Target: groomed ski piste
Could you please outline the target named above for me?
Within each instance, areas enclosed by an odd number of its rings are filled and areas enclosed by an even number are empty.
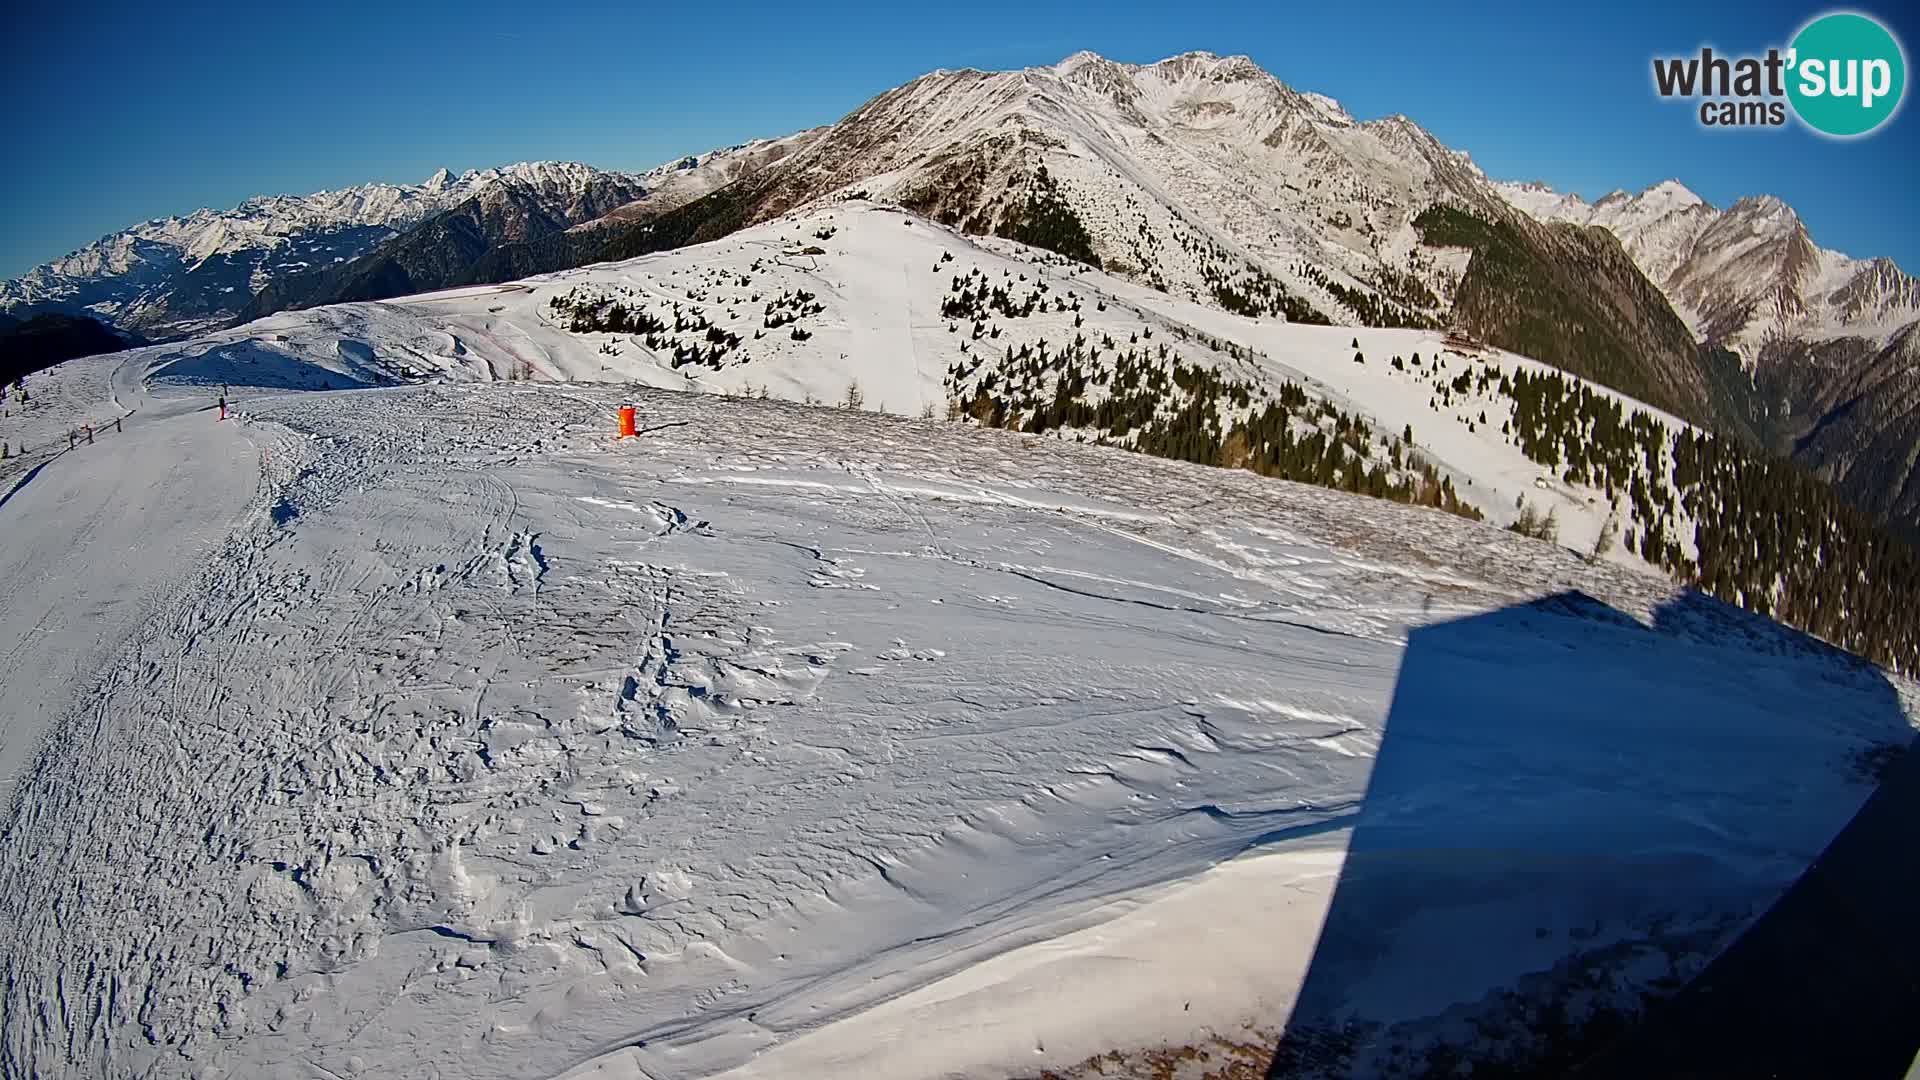
[[[696,248],[506,286],[288,314],[196,341],[71,362],[37,376],[0,492],[0,748],[8,798],[0,863],[0,1071],[9,1076],[568,1077],[1118,1075],[1141,1054],[1271,1046],[1284,1026],[1354,1032],[1337,1064],[1365,1074],[1443,1045],[1524,1058],[1544,1007],[1572,1020],[1633,1010],[1698,970],[1802,872],[1872,791],[1875,763],[1913,737],[1914,687],[1796,633],[1679,590],[1629,557],[1596,560],[1497,527],[1539,474],[1514,448],[1428,410],[1423,383],[1350,355],[1442,350],[1431,333],[1284,326],[1223,315],[879,208],[842,204]],[[947,422],[942,377],[960,353],[937,307],[953,272],[940,253],[989,273],[1041,275],[1080,295],[1087,334],[1185,327],[1258,353],[1188,352],[1251,376],[1293,377],[1394,431],[1406,422],[1490,522],[1090,444]],[[573,333],[554,320],[553,297],[587,285],[726,310],[725,274],[770,298],[804,288],[819,299],[806,338],[743,335],[744,362],[675,368],[630,335]],[[1580,490],[1563,490],[1568,528],[1600,522]],[[638,406],[639,436],[614,437],[620,404]],[[857,381],[867,411],[801,404],[836,400]],[[1015,331],[1073,334],[1062,312]],[[68,451],[65,431],[86,421],[97,437]]]

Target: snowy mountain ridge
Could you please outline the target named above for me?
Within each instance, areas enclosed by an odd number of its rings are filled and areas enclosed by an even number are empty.
[[[1576,194],[1562,194],[1541,183],[1495,183],[1495,189],[1512,204],[1540,220],[1599,226],[1610,230],[1704,340],[1736,350],[1751,366],[1769,339],[1860,336],[1882,344],[1920,319],[1920,284],[1886,258],[1859,259],[1816,245],[1795,210],[1771,195],[1743,197],[1724,210],[1715,207],[1673,178],[1634,194],[1619,189],[1590,204]]]
[[[1649,279],[1659,286],[1696,336],[1739,357],[1762,434],[1780,452],[1813,471],[1860,507],[1912,537],[1920,537],[1920,492],[1912,448],[1920,443],[1920,282],[1886,258],[1858,259],[1818,246],[1793,208],[1772,195],[1744,198],[1721,210],[1669,179],[1635,195],[1618,190],[1591,204],[1538,184],[1497,186],[1503,197],[1540,220],[1602,227],[1612,232]]]
[[[77,251],[0,284],[0,310],[55,308],[86,311],[114,324],[163,336],[217,326],[271,279],[350,260],[430,216],[488,192],[513,187],[542,200],[564,204],[596,181],[617,180],[639,187],[639,178],[574,162],[543,161],[469,170],[457,175],[443,168],[419,184],[372,183],[302,195],[255,196],[228,210],[200,209],[185,215],[156,218],[104,237]]]
[[[855,192],[912,209],[970,233],[998,234],[1069,255],[1176,298],[1248,315],[1358,326],[1459,328],[1783,454],[1790,454],[1868,512],[1904,530],[1920,529],[1920,490],[1909,448],[1920,435],[1920,289],[1888,259],[1857,260],[1816,247],[1796,213],[1777,198],[1755,197],[1718,211],[1677,181],[1586,205],[1540,186],[1502,185],[1404,114],[1360,122],[1329,97],[1297,91],[1247,58],[1190,52],[1151,64],[1123,64],[1082,51],[1054,65],[1007,72],[939,71],[877,96],[773,166],[738,183],[672,236],[703,238]],[[608,249],[613,259],[658,249],[644,238]],[[1476,262],[1475,242],[1492,249],[1494,262]],[[1618,245],[1586,232],[1601,225]]]
[[[91,284],[42,276],[0,287],[0,307],[33,295],[168,337],[284,309],[389,297],[630,257],[716,237],[854,193],[905,207],[969,233],[998,235],[1065,254],[1176,298],[1243,314],[1333,325],[1461,329],[1688,417],[1792,453],[1870,511],[1895,522],[1920,522],[1920,487],[1902,450],[1920,430],[1920,377],[1906,357],[1919,343],[1920,290],[1888,260],[1859,261],[1816,248],[1790,207],[1763,197],[1717,211],[1675,181],[1589,204],[1539,185],[1496,184],[1472,161],[1402,114],[1361,122],[1329,96],[1293,89],[1246,57],[1190,51],[1152,64],[1126,64],[1083,51],[1051,65],[1013,71],[939,70],[876,96],[833,125],[675,160],[635,177],[626,197],[525,206],[522,183],[442,173],[401,198],[385,187],[332,195],[382,225],[332,225],[280,239],[253,221],[203,220],[204,229],[168,245],[125,234],[77,257],[72,270],[113,274]],[[1428,217],[1457,209],[1504,238],[1497,249],[1522,258],[1515,267],[1476,267],[1472,235],[1439,236]],[[419,215],[472,183],[499,196],[443,229],[421,231]],[[1747,371],[1721,371],[1697,340],[1736,351]],[[262,220],[299,201],[279,198],[253,207]],[[1618,247],[1584,233],[1593,224],[1610,230]]]
[[[646,188],[646,198],[614,212],[607,217],[616,221],[640,220],[681,206],[769,166],[806,145],[826,128],[818,127],[775,138],[765,138],[673,159],[639,174],[638,179]]]
[[[1760,196],[1719,212],[1675,180],[1634,195],[1615,193],[1593,205],[1542,186],[1499,182],[1403,114],[1360,122],[1329,96],[1294,89],[1245,57],[1190,51],[1150,64],[1123,64],[1083,50],[1052,65],[1009,71],[940,69],[878,96],[823,130],[736,198],[757,221],[855,189],[982,232],[1006,228],[1032,190],[1032,166],[1044,162],[1092,255],[1117,272],[1192,299],[1215,303],[1219,287],[1265,276],[1293,297],[1300,317],[1353,325],[1444,323],[1466,262],[1463,252],[1427,245],[1411,221],[1436,202],[1499,221],[1516,208],[1530,221],[1607,226],[1698,337],[1737,350],[1750,362],[1767,335],[1859,335],[1885,342],[1920,314],[1920,292],[1889,260],[1858,260],[1813,246],[1796,214],[1776,199]]]
[[[301,195],[263,195],[248,198],[229,210],[202,208],[185,215],[151,219],[111,235],[4,284],[8,301],[35,297],[30,288],[46,288],[52,279],[96,277],[133,271],[138,255],[140,241],[177,249],[183,262],[196,263],[212,256],[280,244],[290,235],[317,228],[351,225],[404,226],[496,183],[512,182],[547,188],[576,185],[584,178],[604,172],[577,162],[525,162],[455,174],[443,167],[420,184],[371,183]]]
[[[779,196],[756,209],[759,220],[856,185],[923,210],[986,224],[1024,191],[1020,147],[1049,163],[1103,261],[1198,299],[1209,300],[1219,277],[1255,270],[1272,276],[1333,323],[1379,324],[1371,295],[1403,317],[1441,318],[1461,266],[1458,255],[1423,247],[1407,222],[1432,202],[1453,202],[1485,214],[1511,206],[1540,221],[1604,226],[1613,232],[1698,333],[1751,359],[1761,339],[1784,330],[1866,334],[1882,341],[1920,313],[1920,289],[1887,260],[1858,260],[1813,246],[1792,209],[1766,196],[1717,211],[1674,180],[1635,195],[1618,191],[1592,204],[1541,185],[1491,181],[1464,152],[1447,147],[1404,114],[1360,122],[1329,96],[1293,89],[1246,57],[1191,51],[1149,64],[1124,64],[1081,50],[1056,64],[1013,71],[937,70],[875,98],[835,125],[675,159],[639,174],[614,174],[577,163],[531,162],[454,174],[444,169],[420,184],[369,184],[300,196],[260,196],[224,212],[211,209],[140,223],[0,285],[0,309],[59,304],[150,331],[141,287],[164,289],[161,278],[195,273],[211,258],[298,247],[304,234],[350,231],[355,235],[282,260],[254,257],[242,287],[254,292],[277,274],[344,261],[439,210],[503,182],[549,191],[576,190],[593,176],[621,176],[648,190],[650,207],[615,220],[641,219],[785,163]],[[1187,232],[1181,252],[1154,250],[1137,235],[1141,226]],[[1380,288],[1383,276],[1405,274],[1433,293],[1426,303]]]

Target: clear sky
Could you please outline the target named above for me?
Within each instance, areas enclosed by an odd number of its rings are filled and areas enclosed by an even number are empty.
[[[1651,89],[1650,58],[1692,52],[1705,43],[1733,53],[1784,44],[1820,7],[1760,3],[1590,5],[1576,10],[1555,4],[1411,5],[1395,12],[1364,4],[1172,4],[1154,0],[1054,7],[1039,3],[817,5],[792,1],[695,4],[468,2],[443,7],[401,2],[93,4],[15,0],[0,17],[0,75],[10,151],[0,169],[0,275],[12,275],[142,219],[237,203],[253,193],[299,193],[375,180],[418,183],[442,165],[457,170],[531,159],[575,159],[610,168],[643,169],[671,157],[836,120],[873,95],[937,67],[999,69],[1052,63],[1083,47],[1123,61],[1147,62],[1192,49],[1248,55],[1293,87],[1330,94],[1360,119],[1404,112],[1501,179],[1536,179],[1591,197],[1676,176],[1717,206],[1747,194],[1774,193],[1799,209],[1818,243],[1860,256],[1887,255],[1920,273],[1920,230],[1914,226],[1920,111],[1911,104],[1871,138],[1828,141],[1801,130],[1703,131],[1687,105],[1657,100]],[[1903,39],[1910,57],[1920,49],[1920,20],[1902,5],[1866,6]]]

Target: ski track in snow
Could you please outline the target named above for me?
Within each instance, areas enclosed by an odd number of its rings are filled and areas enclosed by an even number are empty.
[[[10,715],[54,715],[87,690],[92,677],[151,612],[178,563],[201,558],[223,539],[256,487],[256,450],[246,435],[216,428],[200,399],[176,397],[148,398],[138,379],[138,364],[104,356],[80,362],[58,379],[36,379],[42,393],[14,428],[39,434],[47,450],[24,455],[31,465],[0,477],[0,511],[7,515],[9,537],[21,537],[30,525],[33,541],[0,545],[0,611],[26,631],[0,645],[0,681]],[[0,724],[0,804],[36,749],[38,729]],[[65,430],[92,417],[97,425],[95,442],[69,450]],[[104,418],[128,412],[122,431],[112,431]],[[168,491],[198,489],[194,500],[170,499]],[[166,544],[167,557],[146,548],[150,543]]]
[[[1079,938],[1163,889],[1244,853],[1293,860],[1303,907],[1260,955],[1301,971],[1344,839],[1360,812],[1410,627],[1576,587],[1641,620],[1672,595],[1661,581],[1437,513],[1098,448],[871,414],[643,391],[641,439],[613,442],[611,388],[444,385],[244,398],[236,422],[217,426],[174,386],[122,440],[58,463],[0,511],[9,673],[46,666],[31,636],[50,574],[113,564],[85,532],[111,507],[153,523],[137,618],[73,598],[70,619],[125,629],[69,657],[100,674],[93,688],[60,673],[2,683],[9,756],[45,728],[39,754],[17,784],[0,855],[0,1071],[12,1075],[697,1076],[792,1051],[799,1075],[848,1060],[833,1023],[863,1014],[875,1026],[986,960]],[[1775,893],[1858,805],[1866,788],[1837,770],[1831,783],[1712,804],[1756,904]],[[986,1075],[1084,1057],[1110,1039],[1174,1040],[1203,1023],[1277,1022],[1286,987],[1258,1000],[1214,994],[1199,1015],[1122,1012],[1046,1049],[950,1036],[945,1059],[867,1062],[889,1076],[972,1068]],[[1722,646],[1710,626],[1659,639],[1688,660],[1652,670],[1738,695],[1729,715],[1764,714],[1791,693],[1831,706],[1853,690],[1781,641]],[[1845,757],[1863,738],[1837,706],[1774,731],[1776,753]],[[1620,778],[1516,777],[1577,805]],[[1665,791],[1656,777],[1631,786],[1661,836]]]

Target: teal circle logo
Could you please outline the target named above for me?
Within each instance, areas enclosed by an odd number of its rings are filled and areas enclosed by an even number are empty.
[[[1881,23],[1867,16],[1853,13],[1833,13],[1814,19],[1800,31],[1791,44],[1788,97],[1797,115],[1810,127],[1829,136],[1850,137],[1870,133],[1891,118],[1902,100],[1905,86],[1905,57],[1899,43]]]

